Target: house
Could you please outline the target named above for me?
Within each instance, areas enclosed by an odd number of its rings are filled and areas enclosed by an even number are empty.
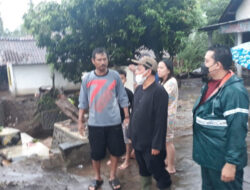
[[[52,75],[53,71],[50,65],[46,64],[46,49],[40,48],[36,45],[36,41],[31,37],[26,37],[24,38],[0,38],[0,71],[2,73],[2,78],[6,78],[3,76],[4,72],[5,72],[8,79],[8,86],[9,90],[12,94],[16,96],[21,95],[26,95],[33,94],[38,91],[39,87],[44,86],[52,86]],[[63,77],[61,73],[54,71],[55,81],[55,88],[62,88],[65,90],[75,90],[80,88],[80,84],[75,84],[69,81]],[[2,85],[0,81],[0,86],[4,86],[4,80],[2,80]]]
[[[209,45],[213,44],[212,43],[212,32],[215,30],[219,30],[221,33],[226,34],[235,34],[235,45],[238,45],[250,41],[250,0],[231,0],[229,4],[220,18],[217,24],[210,25],[199,29],[199,31],[205,31],[208,33],[209,39]],[[239,65],[237,65],[237,72],[239,76],[242,76],[242,67]],[[245,70],[248,74],[247,74],[249,77],[249,71]]]

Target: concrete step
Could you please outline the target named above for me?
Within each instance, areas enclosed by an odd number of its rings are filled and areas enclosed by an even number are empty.
[[[71,166],[81,164],[86,164],[90,163],[91,160],[90,155],[90,148],[87,136],[81,136],[78,132],[77,128],[77,124],[71,122],[71,120],[65,120],[67,121],[59,122],[55,123],[54,126],[53,136],[51,150],[53,153],[53,149],[60,149],[61,152],[63,157],[66,164],[66,166]]]

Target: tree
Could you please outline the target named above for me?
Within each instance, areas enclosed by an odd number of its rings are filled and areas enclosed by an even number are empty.
[[[181,45],[182,49],[177,53],[177,57],[179,61],[179,67],[175,68],[176,73],[190,72],[199,67],[201,63],[202,63],[204,59],[204,55],[208,47],[208,35],[203,32],[198,32],[195,30],[193,34],[189,36],[183,37]],[[197,0],[197,8],[198,8],[197,12],[200,12],[201,22],[199,23],[199,27],[203,27],[207,25],[218,23],[219,19],[228,5],[230,0],[213,0],[209,1],[205,0]],[[212,40],[212,44],[221,44],[226,45],[230,47],[234,45],[234,36],[231,34],[222,34],[217,31],[213,31]]]
[[[199,68],[204,59],[204,55],[208,47],[208,42],[207,44],[208,38],[208,37],[206,33],[194,33],[193,35],[188,38],[185,38],[185,40],[183,40],[183,46],[184,46],[183,50],[179,52],[177,57],[179,61],[179,67],[176,68],[175,71],[177,74],[181,73],[185,73],[190,72],[197,68]]]
[[[206,21],[205,19],[206,25],[210,25],[218,23],[220,18],[228,5],[230,2],[230,0],[209,0],[211,1],[203,0],[199,0],[201,5],[201,8],[204,12],[206,16]],[[213,33],[212,40],[213,43],[223,44],[228,46],[230,47],[234,45],[234,35],[232,34],[222,34],[218,31],[214,31]]]
[[[205,12],[207,19],[207,25],[209,25],[213,24],[218,23],[219,20],[224,11],[228,5],[230,1],[231,0],[212,0],[206,1],[208,0],[199,0],[201,5],[201,9]]]
[[[56,70],[60,71],[64,77],[76,82],[80,81],[81,72],[92,69],[93,67],[90,61],[93,48],[100,46],[106,47],[110,55],[110,65],[128,65],[127,59],[132,58],[135,50],[142,45],[154,50],[159,58],[164,48],[173,56],[179,51],[182,38],[190,33],[193,27],[197,26],[199,22],[199,17],[196,11],[196,0],[145,0],[145,1],[131,0],[64,0],[61,5],[54,2],[41,3],[36,7],[32,7],[24,17],[25,21],[24,25],[33,35],[37,40],[39,46],[47,48],[47,62],[54,64]]]

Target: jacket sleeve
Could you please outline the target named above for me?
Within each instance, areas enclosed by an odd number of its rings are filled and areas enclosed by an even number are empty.
[[[155,114],[153,134],[152,141],[152,149],[163,150],[161,149],[165,148],[166,136],[167,123],[168,107],[168,95],[166,91],[162,88],[162,90],[160,90],[155,94],[154,101],[154,113],[152,114]]]
[[[247,133],[247,129],[249,102],[248,95],[244,87],[242,85],[242,88],[232,89],[234,93],[226,94],[227,97],[230,97],[230,99],[226,98],[224,100],[222,103],[224,109],[223,111],[223,115],[225,118],[227,122],[228,128],[226,145],[226,149],[225,162],[233,164],[237,166],[237,168],[243,168],[247,159],[246,160],[247,152],[246,154],[247,149],[246,140]]]

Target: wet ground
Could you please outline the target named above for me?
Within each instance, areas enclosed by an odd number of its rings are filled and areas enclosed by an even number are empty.
[[[25,160],[23,160],[4,167],[0,167],[0,190],[78,190],[86,190],[90,180],[94,174],[90,165],[81,165],[70,169],[62,168],[64,169],[44,170],[41,167],[41,159],[35,156]],[[192,160],[192,132],[191,128],[192,122],[192,107],[195,100],[199,94],[200,86],[199,80],[188,80],[183,82],[180,92],[180,98],[177,116],[178,120],[176,128],[176,137],[174,141],[176,148],[176,165],[177,173],[171,176],[173,181],[172,190],[197,190],[201,189],[200,167]],[[122,189],[127,190],[140,190],[140,178],[138,174],[138,169],[135,160],[131,160],[131,165],[125,170],[118,170],[118,176],[122,184]],[[102,176],[105,182],[101,190],[109,190],[110,188],[108,184],[109,168],[106,164],[106,159],[102,163]],[[249,165],[245,169],[243,190],[250,190],[250,167]],[[247,138],[248,150],[248,163],[250,163],[250,135],[249,133]]]
[[[80,166],[68,169],[46,170],[41,169],[41,162],[38,157],[33,157],[27,160],[24,160],[6,167],[1,168],[0,181],[0,190],[86,190],[88,186],[89,181],[94,174],[90,165],[84,166]],[[176,151],[176,161],[177,173],[171,176],[173,183],[171,190],[197,190],[201,189],[200,167],[195,163],[193,161],[191,156],[192,152],[192,135],[182,136],[175,139]],[[135,160],[131,160],[131,165],[125,170],[118,170],[118,176],[124,190],[140,190],[140,179],[138,173],[138,169]],[[106,164],[106,159],[102,163],[102,176],[105,181],[102,190],[110,190],[108,183],[109,168]],[[244,184],[244,190],[250,190],[250,166],[245,167]],[[250,134],[247,139],[248,143],[248,156],[250,159]]]
[[[176,153],[176,166],[177,172],[171,176],[173,183],[171,190],[197,190],[201,189],[201,185],[200,168],[192,159],[192,135],[185,136],[179,137],[175,139]],[[140,190],[140,179],[138,173],[138,169],[135,160],[131,160],[131,166],[125,170],[118,171],[118,176],[120,179],[124,190]],[[83,176],[89,179],[89,175],[94,175],[91,168],[89,166],[84,169],[76,168],[70,170],[72,173]],[[250,190],[250,166],[247,166],[245,169],[243,190]],[[104,190],[109,190],[110,188],[108,182],[109,171],[104,160],[103,165],[103,171],[102,171],[105,182],[102,188]],[[249,157],[248,163],[250,163],[250,133],[247,140],[248,144],[248,159]],[[87,189],[87,184],[83,184],[83,189]],[[156,190],[158,188],[152,188]]]

